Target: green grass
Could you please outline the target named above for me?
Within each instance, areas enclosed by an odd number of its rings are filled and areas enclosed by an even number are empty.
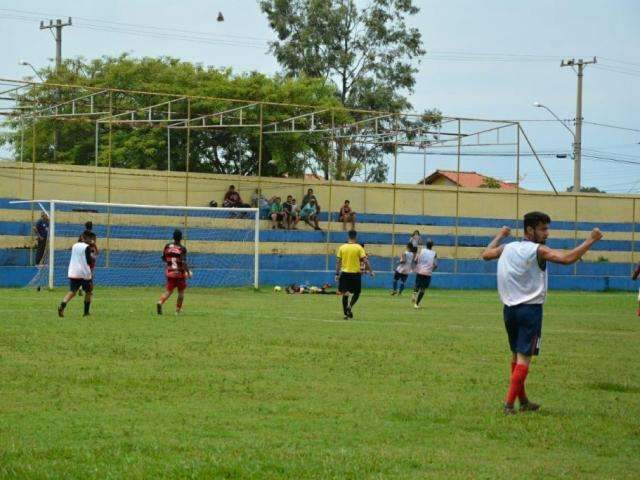
[[[527,386],[530,397],[544,406],[540,413],[503,417],[500,407],[508,383],[509,355],[496,292],[429,291],[423,311],[411,310],[408,298],[393,298],[383,291],[365,291],[355,310],[355,321],[342,321],[337,297],[288,295],[266,291],[189,289],[185,315],[157,317],[153,308],[160,289],[119,289],[98,287],[91,319],[81,318],[81,299],[74,299],[62,321],[54,313],[63,291],[4,290],[0,312],[0,478],[386,478],[638,478],[640,474],[640,319],[635,316],[636,300],[633,294],[552,293],[545,309],[542,355],[533,362]]]

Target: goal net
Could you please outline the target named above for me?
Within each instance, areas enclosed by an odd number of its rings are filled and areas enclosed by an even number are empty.
[[[81,233],[89,226],[97,238],[98,255],[94,277],[97,285],[120,286],[142,286],[161,285],[164,281],[164,264],[161,257],[164,246],[172,240],[174,230],[179,229],[183,234],[183,244],[187,249],[187,260],[194,277],[189,281],[191,286],[211,287],[226,286],[258,286],[259,244],[259,211],[253,208],[216,208],[163,206],[48,200],[12,202],[17,208],[35,206],[49,215],[49,231],[45,250],[38,265],[30,254],[34,272],[28,283],[32,287],[52,287],[68,284],[67,273],[71,247],[78,240]],[[37,233],[31,231],[32,250],[38,249],[33,238]]]

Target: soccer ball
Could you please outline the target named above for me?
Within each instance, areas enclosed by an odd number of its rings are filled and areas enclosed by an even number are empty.
[[[279,292],[283,289],[279,286],[274,286],[274,292]]]

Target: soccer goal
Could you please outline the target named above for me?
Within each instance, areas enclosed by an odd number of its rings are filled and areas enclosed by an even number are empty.
[[[46,250],[29,285],[50,288],[67,283],[67,270],[71,247],[88,226],[97,236],[98,256],[94,278],[98,285],[121,286],[142,286],[161,285],[164,281],[164,264],[161,257],[164,246],[171,241],[174,230],[179,229],[183,232],[183,243],[187,249],[188,265],[193,274],[189,285],[207,287],[232,286],[259,286],[259,210],[255,208],[220,208],[148,205],[48,200],[11,201],[15,208],[37,206],[49,215],[49,232]]]

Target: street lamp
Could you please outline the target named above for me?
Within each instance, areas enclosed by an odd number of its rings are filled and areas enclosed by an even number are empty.
[[[19,61],[19,65],[24,66],[29,66],[42,82],[46,81],[44,79],[38,72],[32,64],[24,60]]]
[[[570,128],[547,106],[538,102],[534,102],[533,107],[543,108],[549,112],[563,127],[569,131],[573,138],[573,148],[574,170],[573,192],[579,192],[581,187],[581,141],[576,137],[576,133]]]

